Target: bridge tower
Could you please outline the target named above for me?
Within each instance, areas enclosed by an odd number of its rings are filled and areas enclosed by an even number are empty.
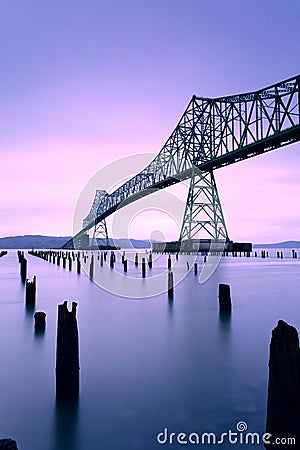
[[[98,208],[102,200],[108,193],[104,190],[96,190],[96,191],[92,206],[90,211],[86,218],[83,221],[83,228],[96,219],[97,215]],[[105,219],[100,222],[94,225],[92,241],[92,246],[97,245],[97,238],[103,239],[105,245],[109,246],[109,242],[107,230],[106,220]]]
[[[190,184],[182,225],[180,236],[180,241],[204,238],[216,240],[223,240],[228,241],[229,239],[221,204],[214,176],[213,171],[203,172],[193,165],[191,175]]]

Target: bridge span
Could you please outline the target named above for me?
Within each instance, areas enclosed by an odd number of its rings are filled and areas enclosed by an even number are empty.
[[[99,230],[107,240],[107,235],[105,219],[118,209],[154,192],[190,178],[190,185],[179,240],[190,240],[205,234],[205,238],[230,240],[228,234],[213,172],[220,168],[270,151],[296,142],[300,140],[300,75],[293,77],[257,91],[218,98],[206,98],[193,96],[174,130],[158,154],[147,167],[110,194],[103,191],[96,206],[95,201],[88,217],[90,221],[85,221],[82,230],[65,244],[63,248],[72,248],[88,230],[94,229],[94,237]]]

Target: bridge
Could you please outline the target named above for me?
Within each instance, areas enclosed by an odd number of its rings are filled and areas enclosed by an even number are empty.
[[[214,240],[229,240],[228,234],[214,176],[214,170],[299,141],[300,137],[300,74],[258,91],[217,98],[206,98],[193,96],[174,130],[158,154],[145,169],[111,193],[100,191],[96,195],[90,212],[84,222],[82,230],[65,244],[63,248],[73,248],[87,231],[94,229],[94,237],[100,235],[107,239],[106,218],[118,209],[154,192],[190,178],[190,185],[179,240],[182,241],[194,239],[204,234]]]

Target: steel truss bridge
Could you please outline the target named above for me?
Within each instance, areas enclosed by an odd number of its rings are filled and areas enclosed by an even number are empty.
[[[84,220],[82,230],[65,244],[63,248],[73,248],[89,230],[94,229],[94,238],[100,236],[108,242],[107,229],[105,219],[117,210],[140,198],[189,178],[190,184],[179,240],[191,240],[202,236],[217,240],[229,239],[214,176],[214,170],[296,142],[300,140],[300,75],[254,92],[217,98],[206,98],[193,96],[174,130],[159,153],[147,167],[110,194],[98,189],[90,213]]]

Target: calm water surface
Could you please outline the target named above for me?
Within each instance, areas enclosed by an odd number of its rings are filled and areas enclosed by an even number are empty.
[[[291,250],[285,250],[286,258],[282,260],[275,259],[275,250],[271,250],[271,258],[224,258],[213,276],[201,286],[192,271],[176,288],[173,303],[169,302],[166,293],[147,299],[133,299],[113,295],[97,286],[84,273],[80,275],[28,255],[28,276],[37,275],[38,282],[36,310],[47,312],[47,325],[45,335],[35,335],[33,324],[33,311],[26,311],[24,303],[24,287],[21,283],[16,253],[12,251],[0,260],[0,349],[1,361],[0,384],[0,436],[17,439],[19,450],[151,450],[163,447],[157,443],[156,436],[166,428],[171,433],[213,432],[219,434],[231,430],[236,431],[236,423],[246,421],[249,431],[263,433],[265,429],[270,332],[281,318],[300,329],[299,303],[300,261],[291,259]],[[55,362],[57,305],[65,300],[78,302],[78,321],[80,344],[80,398],[78,404],[60,405],[55,402]],[[220,319],[218,309],[218,286],[220,282],[230,283],[232,291],[233,312],[229,320]],[[166,257],[162,256],[154,264],[154,271],[166,267]],[[131,262],[128,274],[141,275]],[[184,447],[212,449],[212,445],[189,445]],[[185,255],[179,257],[182,270],[186,270]],[[163,446],[169,448],[183,448],[178,443]],[[221,448],[233,448],[228,443]],[[199,256],[198,261],[201,265],[203,257]]]

